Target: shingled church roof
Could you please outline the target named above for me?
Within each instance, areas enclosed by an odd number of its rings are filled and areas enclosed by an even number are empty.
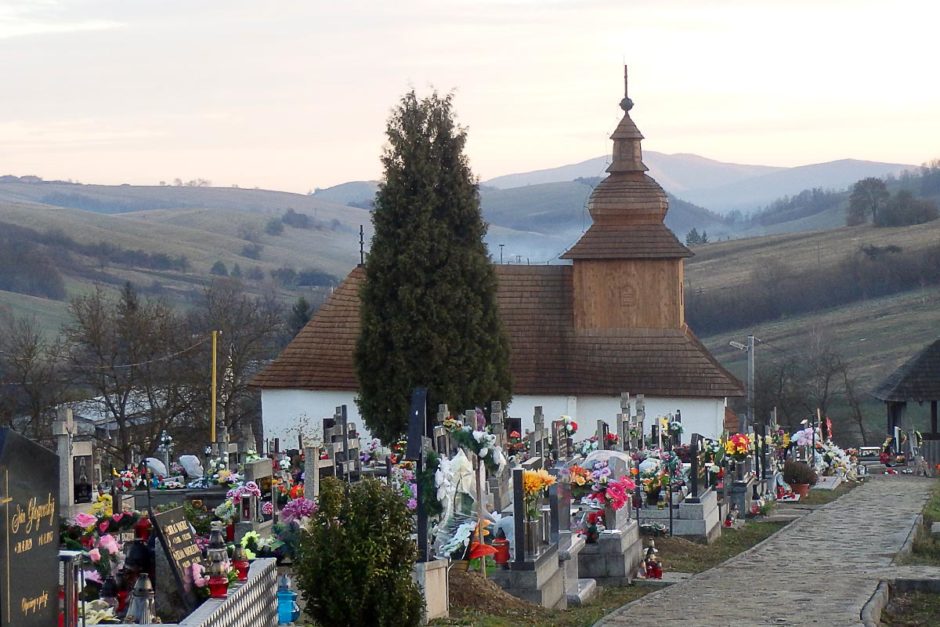
[[[940,400],[940,338],[923,349],[902,365],[879,384],[872,393],[874,397],[883,401],[900,402],[914,401],[918,402]]]
[[[689,329],[622,329],[602,331],[574,331],[572,266],[548,266],[496,265],[499,310],[511,347],[510,366],[516,395],[617,395],[625,391],[653,396],[690,397],[722,397],[743,395],[741,383],[718,363]],[[363,268],[355,268],[311,320],[277,358],[253,379],[252,385],[265,389],[294,389],[356,391],[358,387],[353,358],[359,327],[359,289],[364,277]]]

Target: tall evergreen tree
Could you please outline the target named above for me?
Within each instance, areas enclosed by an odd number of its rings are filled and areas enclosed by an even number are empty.
[[[362,329],[355,356],[360,388],[359,408],[370,431],[387,443],[407,430],[411,390],[418,386],[428,387],[430,408],[442,402],[459,411],[499,400],[507,404],[510,398],[509,346],[497,312],[495,273],[482,240],[487,229],[481,215],[478,188],[464,153],[467,132],[455,124],[451,96],[432,95],[420,100],[413,91],[404,96],[390,118],[386,132],[389,143],[382,158],[385,175],[377,193],[373,215],[375,233],[365,268],[365,280],[360,294]]]

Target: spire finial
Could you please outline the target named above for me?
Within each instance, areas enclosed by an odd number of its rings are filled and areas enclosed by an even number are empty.
[[[629,112],[633,108],[633,103],[628,94],[628,67],[625,63],[624,68],[624,99],[620,102],[620,106],[625,112]]]

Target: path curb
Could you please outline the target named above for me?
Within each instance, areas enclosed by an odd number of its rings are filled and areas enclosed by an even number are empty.
[[[880,623],[881,614],[883,610],[887,605],[889,600],[889,585],[887,581],[880,581],[873,595],[863,607],[860,616],[860,618],[865,627],[879,627]]]

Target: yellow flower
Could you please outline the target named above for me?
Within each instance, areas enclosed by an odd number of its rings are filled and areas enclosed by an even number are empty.
[[[523,486],[525,496],[530,497],[538,494],[555,483],[555,478],[543,469],[536,471],[531,471],[527,470],[523,472]]]

